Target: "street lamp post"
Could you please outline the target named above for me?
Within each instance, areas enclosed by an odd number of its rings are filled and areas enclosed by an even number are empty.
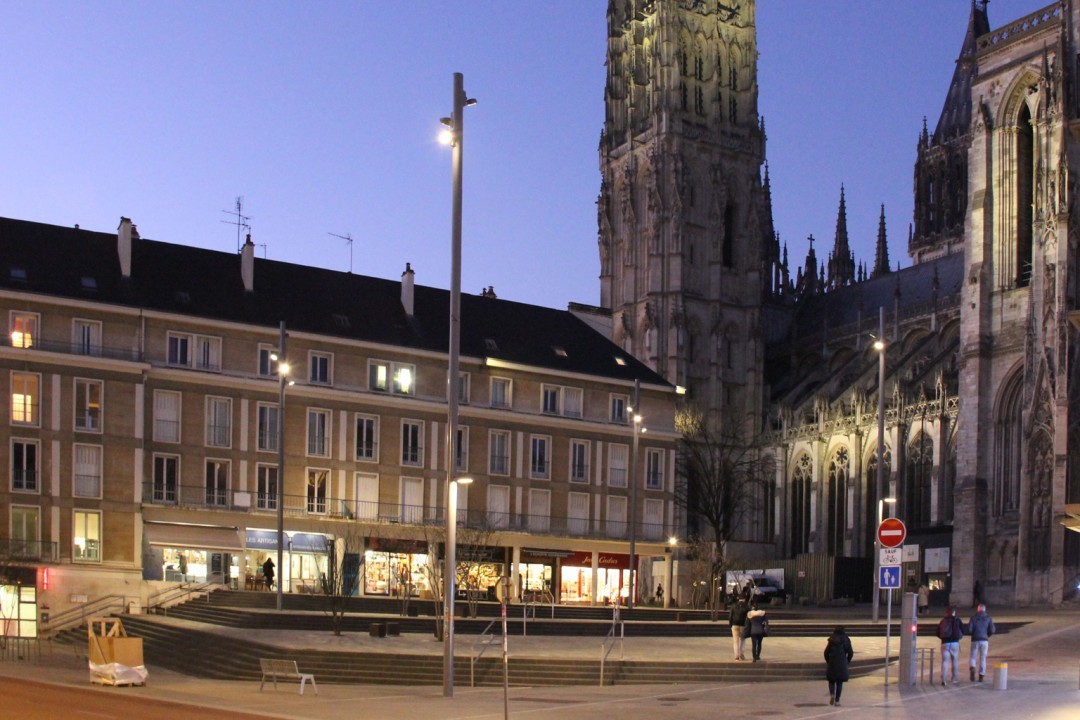
[[[284,568],[283,559],[284,537],[284,464],[285,451],[284,446],[285,434],[284,430],[285,392],[289,367],[286,358],[286,346],[287,334],[285,321],[280,321],[279,341],[276,353],[271,356],[276,363],[279,385],[277,428],[277,448],[278,452],[276,492],[277,513],[277,576],[276,609],[279,611],[283,610],[283,588]]]
[[[450,302],[449,361],[447,385],[448,416],[447,429],[447,480],[445,489],[447,501],[445,563],[444,568],[444,679],[444,697],[453,697],[454,649],[454,617],[456,550],[456,487],[454,479],[458,425],[458,397],[460,378],[460,305],[461,263],[463,108],[475,104],[475,100],[468,98],[463,88],[463,74],[453,73],[453,116],[441,120],[448,131],[443,138],[452,146],[452,237]]]
[[[638,480],[637,474],[639,435],[642,418],[639,409],[640,381],[635,378],[633,404],[631,409],[633,433],[630,467],[630,512],[629,535],[629,592],[627,598],[627,609],[633,608],[635,599],[636,549],[637,486]]]
[[[886,345],[884,341],[884,306],[879,306],[879,334],[873,345],[879,354],[878,387],[878,401],[877,416],[878,421],[876,461],[876,496],[879,500],[878,527],[881,522],[881,508],[885,493],[884,488],[884,452],[885,436],[884,391],[886,360]],[[879,618],[880,572],[880,546],[877,536],[877,529],[875,526],[874,543],[874,565],[872,617],[873,622],[877,622]]]

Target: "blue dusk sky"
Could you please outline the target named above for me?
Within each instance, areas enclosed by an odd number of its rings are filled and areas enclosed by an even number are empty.
[[[491,284],[500,298],[562,308],[569,302],[599,303],[596,209],[605,76],[606,0],[372,0],[301,2],[153,2],[0,0],[0,215],[113,233],[121,215],[131,217],[145,238],[235,252],[238,234],[229,213],[241,195],[258,256],[396,279],[410,261],[421,285],[449,286],[451,172],[450,151],[436,142],[440,117],[451,114],[453,72],[464,73],[466,92],[479,103],[465,111],[462,291],[474,293]],[[905,265],[915,151],[924,116],[936,124],[966,27],[972,0],[758,0],[759,112],[765,118],[775,224],[794,264],[802,263],[812,233],[822,261],[832,246],[841,184],[846,188],[848,233],[858,262],[871,263],[881,203],[885,204],[891,262]],[[994,28],[1047,5],[1037,0],[992,0],[988,11]]]

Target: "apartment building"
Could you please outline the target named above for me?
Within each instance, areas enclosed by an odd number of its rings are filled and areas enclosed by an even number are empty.
[[[411,266],[394,281],[256,258],[250,238],[238,255],[148,240],[125,217],[114,234],[0,218],[0,316],[8,325],[0,346],[1,456],[8,478],[0,487],[0,564],[4,569],[4,617],[22,619],[7,634],[31,634],[43,608],[55,613],[108,594],[145,597],[163,584],[202,580],[256,589],[265,559],[277,560],[279,502],[284,519],[284,566],[276,570],[286,592],[317,592],[326,573],[344,568],[362,595],[428,594],[425,566],[440,557],[449,470],[474,482],[458,485],[459,544],[470,541],[481,592],[508,574],[514,595],[549,592],[555,601],[599,603],[625,594],[630,584],[629,540],[635,540],[639,593],[671,579],[670,539],[683,526],[675,502],[675,388],[570,312],[500,300],[492,292],[462,297],[458,439],[452,461],[446,450],[449,292],[416,284]],[[641,396],[632,412],[636,381]]]

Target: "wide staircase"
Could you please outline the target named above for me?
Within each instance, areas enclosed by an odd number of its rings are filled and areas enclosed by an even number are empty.
[[[326,598],[316,595],[287,595],[283,612],[277,612],[274,593],[219,590],[154,614],[122,616],[127,634],[143,638],[145,663],[199,677],[234,680],[260,680],[259,658],[295,659],[302,672],[314,674],[319,683],[350,683],[400,685],[437,685],[442,682],[443,662],[442,654],[353,652],[283,648],[258,641],[260,630],[272,629],[317,633],[333,632]],[[752,663],[621,660],[608,658],[603,671],[605,684],[749,681],[821,679],[822,663]],[[388,599],[352,598],[341,621],[342,633],[367,633],[373,623],[397,622],[401,632],[433,635],[435,626],[431,603],[413,602],[403,616],[401,602]],[[599,653],[595,659],[509,657],[508,666],[509,684],[517,686],[598,685],[601,671]],[[626,637],[665,636],[730,636],[726,618],[712,622],[708,611],[622,610]],[[525,628],[528,634],[594,637],[599,642],[612,628],[612,608],[560,607],[540,606]],[[472,641],[462,639],[455,668],[455,684],[485,686],[503,684],[503,663],[497,650],[473,663],[459,653]],[[827,637],[835,622],[808,617],[802,611],[771,612],[770,636]],[[501,610],[497,603],[479,603],[477,618],[457,618],[455,622],[456,635],[478,636]],[[880,660],[854,660],[850,671],[855,678],[881,669]],[[525,609],[519,605],[510,608],[509,632],[520,636]],[[846,623],[851,636],[881,634],[881,625]],[[86,643],[86,626],[59,634],[55,642]],[[252,631],[226,634],[212,631],[215,625]],[[934,621],[920,625],[920,635],[933,633]],[[998,623],[998,632],[1008,632],[1009,623]]]

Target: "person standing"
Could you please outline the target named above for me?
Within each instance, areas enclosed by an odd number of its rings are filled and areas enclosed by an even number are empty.
[[[958,682],[958,668],[959,644],[964,632],[962,623],[956,615],[956,611],[950,606],[945,609],[945,615],[938,624],[937,635],[941,641],[942,669],[942,686],[946,685],[950,676],[949,669],[951,663],[951,679],[954,684]]]
[[[750,635],[752,646],[752,656],[753,662],[759,662],[761,655],[763,638],[768,635],[768,621],[765,611],[758,608],[757,601],[751,603],[751,608],[747,615],[747,619],[745,629]]]
[[[976,661],[978,660],[978,681],[983,683],[985,672],[989,638],[995,633],[995,626],[991,616],[987,613],[985,604],[980,603],[975,614],[971,617],[968,623],[967,631],[971,639],[970,660],[970,672],[969,679],[974,682],[976,671]]]
[[[828,682],[830,698],[828,704],[839,706],[843,683],[849,680],[849,664],[853,657],[853,649],[849,638],[843,626],[837,626],[828,640],[824,653],[824,658],[826,662],[826,678]]]
[[[655,594],[655,598],[658,605],[662,606],[663,604],[664,591],[662,583],[658,583]]]
[[[262,567],[266,589],[271,590],[273,589],[273,585],[275,573],[275,565],[273,560],[268,556]]]
[[[928,612],[929,600],[929,588],[924,581],[918,588],[917,593],[918,614],[923,615]]]
[[[733,656],[734,660],[739,661],[745,660],[744,650],[745,640],[744,630],[747,622],[747,617],[749,609],[746,603],[742,598],[738,598],[732,606],[729,615],[729,622],[733,644]]]

